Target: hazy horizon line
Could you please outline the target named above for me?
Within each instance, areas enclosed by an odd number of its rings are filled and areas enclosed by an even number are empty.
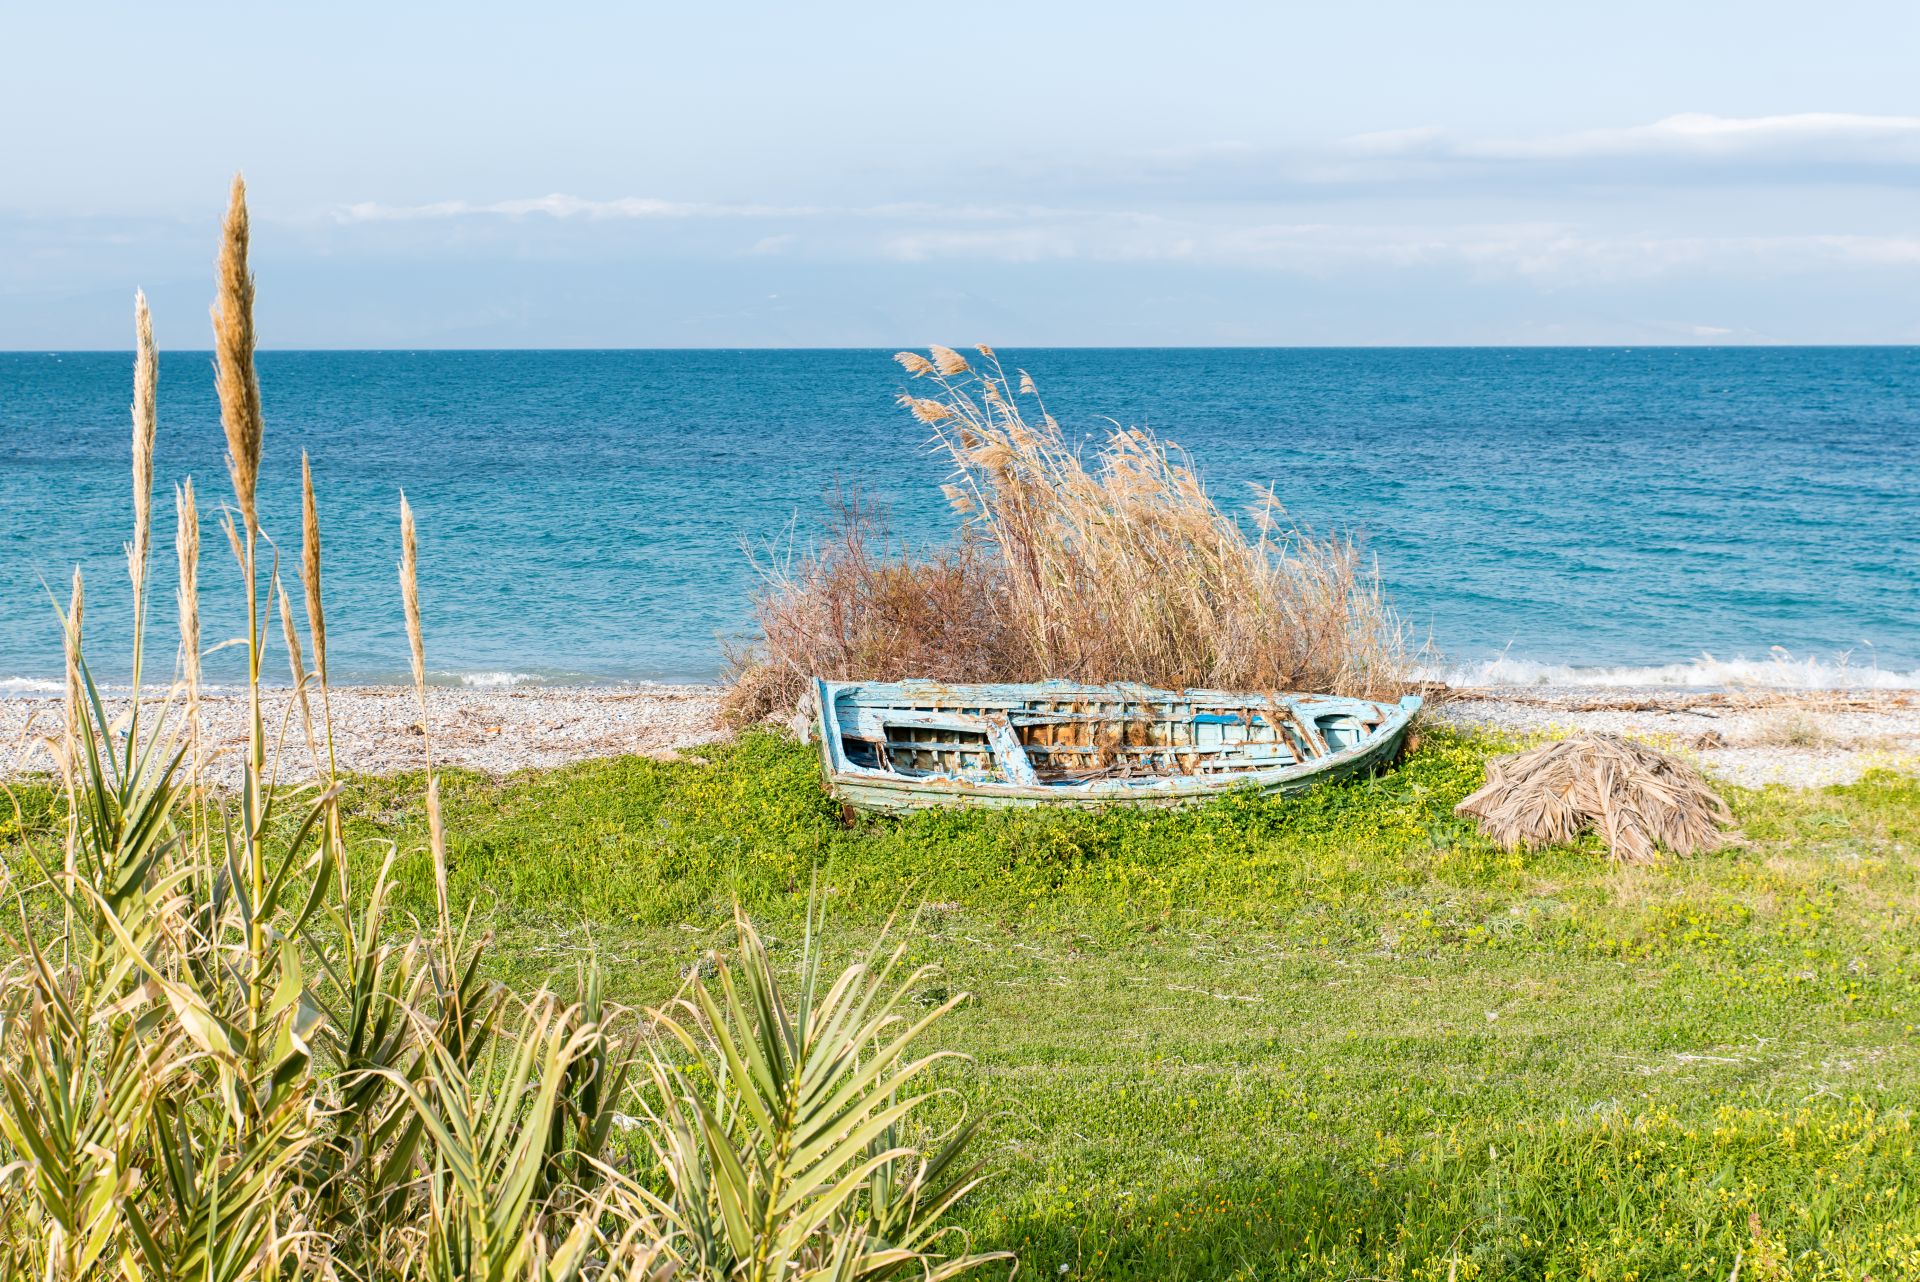
[[[1075,351],[1333,351],[1674,350],[1865,350],[1920,349],[1920,343],[1905,341],[1865,342],[1725,342],[1627,343],[1589,342],[1545,343],[1182,343],[1122,344],[1006,343],[988,346],[1010,350]],[[743,343],[718,345],[625,346],[547,345],[472,347],[423,345],[384,347],[348,346],[257,347],[256,354],[484,354],[544,352],[571,353],[717,352],[877,352],[922,349],[925,343],[786,345]],[[133,355],[134,348],[100,347],[46,349],[0,347],[0,356]],[[212,354],[212,347],[167,347],[161,354]],[[975,345],[961,344],[971,352]]]

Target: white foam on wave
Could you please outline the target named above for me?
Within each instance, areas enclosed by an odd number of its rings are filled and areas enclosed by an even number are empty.
[[[543,679],[535,674],[510,671],[489,671],[487,672],[463,673],[458,675],[459,684],[465,687],[476,688],[495,688],[537,683]]]
[[[1853,664],[1845,655],[1834,660],[1798,659],[1778,649],[1767,660],[1752,660],[1740,656],[1726,661],[1706,653],[1689,662],[1646,666],[1584,666],[1540,662],[1507,654],[1433,674],[1450,686],[1677,687],[1795,689],[1920,689],[1920,670],[1903,672]]]
[[[59,694],[64,692],[64,683],[58,680],[24,677],[0,677],[0,696],[15,695]]]

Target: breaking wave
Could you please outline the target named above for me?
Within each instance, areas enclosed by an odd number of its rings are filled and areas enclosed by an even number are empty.
[[[1436,678],[1451,686],[1655,687],[1803,689],[1920,689],[1920,670],[1900,671],[1853,664],[1844,656],[1836,660],[1800,659],[1778,649],[1767,659],[1755,660],[1742,657],[1723,660],[1706,653],[1688,662],[1646,666],[1583,666],[1543,662],[1506,655],[1437,672]]]
[[[512,671],[484,671],[458,674],[458,685],[471,688],[496,688],[541,683],[548,680],[536,674]]]

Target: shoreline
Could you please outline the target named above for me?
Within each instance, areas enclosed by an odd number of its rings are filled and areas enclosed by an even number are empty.
[[[1454,687],[1433,714],[1438,721],[1463,727],[1558,737],[1578,731],[1619,734],[1638,739],[1690,761],[1714,779],[1752,788],[1772,784],[1809,788],[1852,782],[1875,767],[1920,773],[1920,689],[1694,689],[1662,687],[1529,686]]]
[[[435,766],[467,768],[497,777],[589,759],[629,755],[667,756],[724,737],[718,718],[721,688],[708,685],[651,685],[643,687],[428,687],[426,727],[431,733]],[[427,765],[419,704],[412,686],[337,686],[329,692],[336,754],[342,771],[386,776],[421,769]],[[54,768],[42,739],[60,734],[64,701],[56,695],[0,697],[0,778]],[[246,736],[247,698],[244,690],[211,690],[202,694],[203,733],[214,757],[207,776],[217,783],[237,784]],[[285,725],[284,780],[314,778],[315,757],[308,749],[301,714],[290,687],[262,687],[263,716],[272,734]],[[124,692],[103,697],[110,716],[118,716],[129,700]],[[316,729],[321,715],[317,691],[308,691]],[[143,705],[160,704],[166,697],[158,692],[142,697]],[[171,716],[183,716],[178,698]]]
[[[1505,685],[1449,689],[1430,715],[1442,724],[1528,735],[1594,731],[1629,735],[1688,758],[1716,779],[1746,786],[1818,787],[1851,781],[1878,766],[1920,774],[1920,689],[1736,689]],[[636,754],[667,758],[728,736],[719,722],[719,685],[428,687],[426,712],[436,763],[499,776],[597,758]],[[418,703],[410,686],[339,686],[330,692],[336,750],[342,770],[387,776],[425,767]],[[46,741],[61,731],[62,699],[39,693],[0,697],[0,779],[53,769]],[[244,691],[219,690],[201,698],[206,735],[215,755],[209,777],[220,784],[237,782],[247,716]],[[263,688],[263,709],[272,732],[286,726],[285,779],[312,777],[314,760],[291,689]],[[125,692],[106,696],[110,716],[126,708]],[[162,703],[165,694],[155,691],[142,703]]]

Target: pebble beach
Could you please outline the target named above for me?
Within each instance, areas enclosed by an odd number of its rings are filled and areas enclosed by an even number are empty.
[[[1525,736],[1563,737],[1581,731],[1624,735],[1681,756],[1714,778],[1745,786],[1821,787],[1850,782],[1876,767],[1920,773],[1920,690],[1697,690],[1530,686],[1463,689],[1450,692],[1434,714],[1445,723]]]
[[[720,694],[716,687],[651,685],[643,687],[533,687],[499,690],[429,687],[424,720],[436,765],[465,768],[497,776],[595,758],[635,754],[665,756],[724,736],[718,717]],[[330,694],[333,747],[341,770],[391,775],[425,767],[427,743],[419,701],[411,686],[336,687]],[[62,699],[50,696],[0,698],[0,775],[52,770],[48,743],[62,734]],[[210,692],[202,697],[202,725],[213,759],[207,775],[219,784],[237,783],[246,740],[247,702],[244,693]],[[263,716],[273,734],[285,734],[284,776],[313,777],[316,753],[308,746],[303,715],[287,688],[263,691]],[[324,754],[318,694],[307,701],[316,726],[315,746]],[[118,717],[127,704],[124,698],[108,700],[109,714]],[[169,715],[177,723],[181,713],[178,700]]]
[[[1444,723],[1533,736],[1595,731],[1628,735],[1685,757],[1717,779],[1746,786],[1817,787],[1852,781],[1874,767],[1920,772],[1920,691],[1739,691],[1495,686],[1452,691],[1432,715]],[[587,759],[634,754],[670,757],[727,736],[719,718],[720,690],[707,684],[606,687],[429,688],[425,721],[436,763],[499,776]],[[389,775],[423,767],[427,742],[418,700],[409,686],[336,688],[330,695],[335,750],[343,770]],[[0,698],[0,776],[45,772],[54,766],[47,744],[61,735],[62,700],[50,695]],[[246,729],[245,695],[216,691],[203,696],[204,726],[215,756],[208,774],[220,784],[237,782]],[[311,777],[314,763],[300,709],[285,688],[265,691],[264,712],[271,729],[286,736],[285,775]],[[109,705],[115,715],[125,708],[125,697]],[[309,703],[317,723],[320,711],[316,695]]]

